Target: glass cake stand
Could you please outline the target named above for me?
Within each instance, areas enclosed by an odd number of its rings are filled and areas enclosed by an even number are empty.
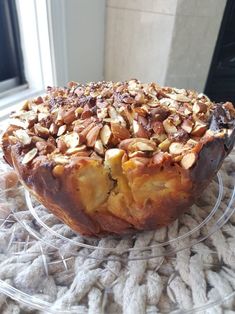
[[[223,309],[234,310],[235,304],[235,293],[233,284],[227,281],[227,289],[217,291],[213,284],[216,274],[220,276],[235,275],[235,241],[232,237],[235,227],[234,211],[235,195],[234,175],[235,171],[235,163],[232,158],[228,156],[219,172],[192,208],[169,226],[155,231],[139,232],[134,235],[119,236],[109,236],[101,239],[85,237],[76,233],[60,221],[26,191],[21,185],[11,190],[1,189],[0,194],[0,200],[4,206],[2,212],[0,206],[0,291],[21,304],[25,314],[33,309],[49,313],[86,313],[93,302],[99,298],[100,313],[122,313],[122,300],[125,307],[125,296],[119,297],[133,278],[133,287],[145,287],[145,309],[146,313],[193,313],[200,311]],[[197,300],[195,293],[196,282],[194,282],[192,264],[198,258],[204,281],[205,296],[204,301]],[[156,279],[156,272],[161,284],[161,294],[155,305],[148,294],[149,282]],[[176,282],[180,282],[185,291],[190,293],[188,303],[177,294]],[[0,165],[0,174],[9,171],[3,160]],[[228,244],[229,250],[222,246]],[[137,276],[136,271],[142,274]]]

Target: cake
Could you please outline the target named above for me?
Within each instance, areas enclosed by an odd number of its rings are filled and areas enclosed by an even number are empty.
[[[143,84],[135,79],[123,82],[101,82],[82,84],[70,82],[66,88],[48,87],[45,95],[26,101],[20,110],[11,114],[10,123],[2,138],[2,147],[6,161],[15,169],[22,184],[50,211],[75,231],[87,236],[103,236],[109,234],[124,234],[142,230],[151,230],[170,224],[190,207],[210,182],[233,147],[235,138],[234,124],[235,120],[235,110],[231,102],[214,103],[205,95],[194,91],[169,87],[162,87],[155,83]]]

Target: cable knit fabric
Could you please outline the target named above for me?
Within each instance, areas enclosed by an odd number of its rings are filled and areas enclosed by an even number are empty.
[[[84,238],[74,232],[33,199],[31,212],[25,201],[24,187],[18,185],[9,189],[1,178],[0,183],[0,314],[37,313],[79,313],[97,314],[104,313],[117,314],[122,313],[126,314],[183,313],[200,310],[204,313],[235,313],[235,214],[216,232],[209,234],[227,218],[224,213],[231,199],[234,186],[234,176],[235,164],[230,157],[225,160],[221,173],[223,182],[223,189],[218,208],[211,213],[212,208],[218,199],[219,187],[217,181],[213,181],[190,211],[169,226],[158,230],[120,238],[108,237],[102,239]],[[2,160],[0,170],[0,178],[9,170]],[[202,223],[210,215],[208,221]]]

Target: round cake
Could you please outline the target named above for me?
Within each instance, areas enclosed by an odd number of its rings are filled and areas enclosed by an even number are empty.
[[[15,169],[22,184],[44,205],[60,219],[76,231],[84,235],[124,234],[139,230],[149,230],[168,225],[193,204],[202,191],[209,183],[234,145],[235,135],[235,111],[231,102],[215,104],[203,94],[194,91],[160,86],[156,83],[144,84],[134,79],[126,82],[100,82],[84,84],[70,82],[66,88],[48,87],[45,95],[25,102],[20,110],[12,114],[9,126],[2,138],[2,147],[6,161]]]

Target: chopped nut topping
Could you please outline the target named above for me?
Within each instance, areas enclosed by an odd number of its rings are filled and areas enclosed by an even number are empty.
[[[31,138],[25,130],[19,129],[15,131],[14,134],[20,141],[23,145],[29,145],[31,142]]]
[[[135,120],[133,120],[133,131],[135,136],[141,138],[149,138],[149,134],[145,128],[139,123]]]
[[[71,155],[82,151],[86,151],[87,148],[86,145],[81,145],[81,146],[74,148],[69,148],[66,152],[67,155]]]
[[[198,121],[196,121],[195,125],[191,133],[192,135],[197,136],[202,136],[205,132],[207,129],[207,125]]]
[[[95,143],[94,150],[95,148],[95,150],[98,154],[103,155],[104,153],[104,148],[101,140],[97,140]]]
[[[35,158],[38,152],[37,148],[34,148],[27,153],[25,155],[22,161],[22,164],[27,164]]]
[[[93,127],[88,133],[86,137],[87,142],[87,146],[90,147],[94,147],[96,141],[99,135],[99,134],[101,127],[100,125],[97,125]]]
[[[27,129],[29,126],[29,122],[20,120],[21,119],[11,119],[10,122],[11,125],[18,126],[24,129]]]
[[[52,135],[56,135],[58,131],[58,126],[54,123],[52,123],[49,129],[49,131]]]
[[[47,128],[43,127],[39,124],[35,124],[34,127],[35,133],[40,136],[44,138],[47,138],[49,135],[49,130]]]
[[[158,146],[161,150],[165,152],[166,151],[168,151],[169,147],[171,143],[171,142],[167,137],[163,142],[158,145]]]
[[[184,150],[184,145],[182,143],[176,142],[172,142],[174,143],[171,143],[169,147],[169,152],[172,154],[176,154],[174,155],[181,154]]]
[[[194,153],[191,153],[184,155],[181,161],[181,164],[184,169],[189,169],[193,166],[196,161],[196,154]]]
[[[67,147],[74,148],[80,144],[80,139],[79,135],[75,132],[72,132],[72,133],[64,135],[63,138],[64,141],[67,146]]]
[[[185,119],[181,125],[181,128],[187,132],[187,133],[191,133],[193,128],[194,123],[190,120],[188,119],[186,119],[186,121]]]
[[[69,163],[69,160],[67,156],[64,156],[60,155],[62,156],[56,155],[58,156],[54,156],[54,159],[55,163],[61,164],[65,164]]]
[[[186,96],[182,94],[166,94],[168,97],[174,100],[181,102],[189,102],[192,100]]]
[[[57,163],[62,164],[68,163],[73,156],[79,156],[102,160],[108,151],[115,149],[122,152],[123,159],[133,158],[134,161],[146,164],[146,159],[152,159],[152,164],[157,164],[167,160],[180,164],[183,168],[188,169],[195,163],[197,156],[191,151],[204,145],[206,137],[223,137],[229,135],[230,129],[218,130],[214,131],[209,125],[216,105],[206,96],[190,90],[167,87],[162,87],[155,83],[143,84],[135,79],[124,82],[102,82],[83,84],[72,82],[65,88],[48,88],[47,95],[26,101],[18,112],[12,114],[10,123],[14,129],[10,137],[12,145],[20,142],[25,146],[30,145],[31,150],[26,154],[23,160],[26,164],[37,155],[46,155]],[[227,120],[235,119],[235,111],[232,104],[228,102],[222,105]]]
[[[163,121],[163,125],[166,132],[166,133],[171,134],[177,132],[177,128],[176,127],[170,119],[167,119]]]
[[[63,125],[59,127],[57,134],[58,137],[64,134],[67,128],[67,126],[65,125]]]
[[[107,125],[103,125],[105,126],[101,129],[100,133],[100,137],[103,144],[103,145],[107,145],[108,144],[112,134],[110,127]]]
[[[193,111],[195,114],[199,113],[203,113],[207,112],[207,105],[201,102],[195,102],[193,106]]]
[[[119,141],[121,141],[130,137],[130,133],[127,128],[118,123],[112,123],[111,121],[111,131],[114,138],[115,139]]]

